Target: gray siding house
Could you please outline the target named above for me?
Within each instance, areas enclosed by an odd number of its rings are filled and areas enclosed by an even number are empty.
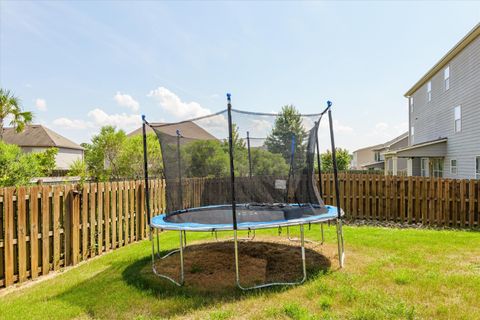
[[[409,121],[409,133],[408,146],[387,154],[393,158],[406,158],[408,162],[408,175],[421,176],[430,176],[465,179],[480,179],[480,22],[411,88],[404,95],[408,99]]]

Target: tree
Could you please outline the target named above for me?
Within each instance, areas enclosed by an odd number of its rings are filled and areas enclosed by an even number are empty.
[[[98,181],[106,181],[110,179],[118,179],[122,177],[122,169],[120,161],[120,156],[123,145],[127,138],[125,132],[122,130],[118,130],[112,126],[105,126],[101,128],[100,133],[94,136],[91,144],[83,144],[85,151],[85,160],[89,174],[93,178]]]
[[[245,139],[241,138],[239,131],[239,127],[234,123],[232,125],[232,137],[233,153],[235,173],[238,176],[246,176],[249,174],[248,159],[248,151],[246,147]],[[225,139],[222,146],[225,152],[229,157],[229,143],[228,139]]]
[[[21,149],[17,145],[7,144],[1,141],[0,142],[0,187],[9,186],[27,185],[33,177],[37,177],[44,176],[50,173],[54,166],[55,162],[55,156],[57,152],[56,148],[50,148],[43,152],[23,153]]]
[[[24,130],[25,126],[31,122],[33,117],[32,113],[27,111],[22,111],[20,99],[12,94],[9,90],[6,90],[0,87],[0,141],[3,141],[4,122],[7,117],[11,115],[12,119],[9,124],[15,128],[16,132],[20,132]]]
[[[301,116],[297,109],[292,105],[285,105],[276,119],[273,127],[265,142],[268,151],[281,154],[287,163],[290,163],[292,139],[293,136],[296,142],[295,145],[295,159],[296,167],[303,166],[305,159],[306,147],[303,142],[308,135],[303,126]]]
[[[71,164],[69,168],[68,173],[67,175],[73,177],[80,177],[80,183],[83,184],[86,180],[88,176],[87,166],[85,161],[83,160],[78,159],[71,163]]]
[[[257,148],[252,148],[251,152],[252,162],[252,173],[255,177],[257,175],[276,176],[278,177],[285,176],[288,174],[289,167],[282,155],[278,154],[274,154],[266,150],[261,149]]]
[[[344,171],[349,169],[351,158],[349,151],[347,149],[337,148],[336,147],[336,152],[337,166],[339,171]],[[328,152],[321,154],[321,159],[322,171],[326,172],[334,170],[333,169],[332,152],[329,150],[326,151]]]
[[[138,179],[144,176],[143,135],[135,135],[137,136],[128,137],[124,141],[120,152],[118,161],[119,171],[123,178]],[[160,147],[157,137],[154,133],[149,133],[147,136],[147,153],[149,176],[152,177],[158,177],[162,175],[163,169],[162,159]]]
[[[190,143],[182,148],[182,159],[183,161],[182,166],[184,167],[188,177],[219,177],[226,176],[229,171],[229,157],[222,147],[222,143],[216,140],[198,140]]]

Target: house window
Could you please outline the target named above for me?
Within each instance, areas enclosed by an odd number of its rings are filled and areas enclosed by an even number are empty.
[[[411,130],[410,134],[411,132],[411,142],[412,146],[414,143],[414,128],[412,125]]]
[[[428,172],[429,174],[428,167],[428,162],[429,162],[428,158],[421,158],[421,176],[424,177],[428,177]]]
[[[456,106],[454,110],[454,116],[455,120],[454,125],[455,132],[460,132],[461,130],[461,106]]]
[[[449,79],[450,77],[450,70],[449,66],[444,69],[444,79],[445,91],[447,91],[449,89],[450,85]]]
[[[476,158],[476,162],[475,169],[476,167],[475,176],[476,179],[480,179],[480,156],[477,156]]]
[[[414,105],[414,98],[412,97],[411,96],[409,100],[410,106],[410,112],[413,113]]]
[[[427,84],[427,91],[428,101],[431,101],[432,97],[432,92],[431,94],[432,89],[431,82],[430,80]]]
[[[430,162],[430,166],[431,176],[436,177],[443,177],[443,159],[431,159]]]
[[[375,152],[374,158],[375,162],[379,162],[381,160],[380,157],[380,152]]]
[[[457,160],[455,159],[451,159],[450,164],[450,173],[456,175],[457,173]]]

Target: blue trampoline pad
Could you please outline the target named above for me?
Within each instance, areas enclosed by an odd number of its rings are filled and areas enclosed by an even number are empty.
[[[338,212],[336,207],[325,205],[299,204],[236,204],[237,230],[249,230],[262,229],[285,226],[291,226],[304,224],[317,223],[338,219]],[[153,217],[151,221],[151,227],[166,230],[204,231],[225,230],[233,230],[232,205],[216,205],[214,206],[207,206],[175,211],[169,214],[164,214]],[[340,215],[344,215],[343,210]]]

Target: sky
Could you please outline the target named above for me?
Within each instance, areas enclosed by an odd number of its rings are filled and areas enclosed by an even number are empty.
[[[408,107],[404,93],[468,32],[480,21],[480,2],[470,1],[412,2],[374,1],[366,2],[216,2],[94,1],[12,1],[0,0],[0,85],[21,98],[24,108],[34,112],[34,122],[42,124],[78,143],[90,141],[103,125],[113,125],[128,132],[140,126],[142,113],[152,122],[177,121],[226,109],[226,93],[231,92],[233,108],[251,111],[278,112],[283,105],[292,104],[303,113],[314,113],[325,109],[327,99],[332,101],[336,146],[352,150],[384,142],[406,131],[408,127]],[[329,148],[327,123],[322,121],[320,137],[322,149]]]

